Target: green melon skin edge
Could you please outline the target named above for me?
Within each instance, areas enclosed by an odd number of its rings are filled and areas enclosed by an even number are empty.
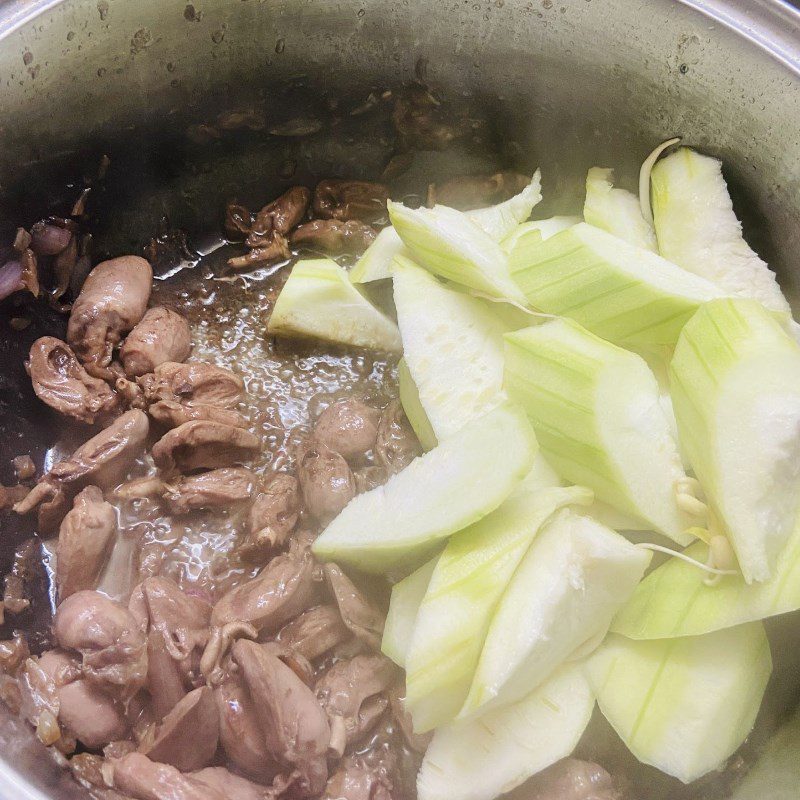
[[[586,673],[603,714],[636,758],[687,784],[722,766],[748,736],[754,724],[772,668],[770,649],[763,625],[759,622],[693,637],[645,641],[636,641],[614,634],[587,660]]]
[[[645,523],[643,527],[658,531],[685,546],[694,538],[685,532],[699,521],[679,508],[676,497],[676,485],[686,478],[669,420],[662,407],[658,382],[642,358],[589,333],[571,320],[561,319],[506,334],[506,391],[526,410],[535,429],[544,456],[562,479],[591,488],[598,499]]]
[[[404,668],[408,649],[410,644],[417,615],[439,557],[436,556],[403,579],[399,581],[392,587],[390,603],[386,618],[381,646],[381,651],[399,666]]]
[[[705,304],[683,330],[670,365],[670,386],[678,429],[685,452],[714,512],[731,542],[746,582],[763,581],[770,577],[780,554],[794,529],[800,494],[800,347],[761,304],[751,299],[724,299]]]
[[[415,731],[424,732],[451,721],[460,711],[468,694],[494,612],[514,573],[545,522],[559,509],[570,504],[588,505],[593,499],[592,491],[581,487],[557,488],[529,492],[518,490],[494,512],[468,528],[454,535],[439,558],[417,615],[405,662],[406,676],[406,708],[411,714]]]
[[[426,413],[420,401],[418,390],[405,360],[401,359],[398,365],[398,387],[400,400],[407,418],[422,446],[427,452],[437,445],[437,439]]]
[[[709,281],[685,271],[654,253],[631,244],[605,231],[584,222],[544,240],[533,234],[520,237],[510,256],[511,273],[532,308],[548,314],[569,317],[600,337],[616,343],[632,346],[674,345],[682,328],[702,303],[723,295],[722,291]]]

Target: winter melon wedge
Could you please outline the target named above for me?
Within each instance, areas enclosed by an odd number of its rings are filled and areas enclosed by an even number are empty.
[[[756,717],[772,667],[769,644],[761,622],[745,625],[700,636],[675,639],[636,641],[614,634],[586,661],[587,674],[603,714],[630,750],[639,760],[688,783],[722,766],[749,734]]]
[[[523,411],[511,403],[506,403],[466,425],[458,432],[390,478],[386,484],[356,496],[316,539],[312,549],[320,559],[335,561],[367,572],[382,573],[390,569],[419,564],[436,549],[441,540],[477,521],[500,505],[531,469],[538,447],[534,433]]]
[[[718,583],[706,584],[707,573],[679,558],[672,558],[657,568],[645,578],[614,619],[611,630],[633,639],[653,639],[700,635],[777,615],[800,610],[800,525],[796,525],[790,540],[778,558],[773,576],[765,582],[747,584],[741,575],[721,576]],[[703,564],[708,558],[708,546],[700,541],[683,551],[685,555]]]
[[[508,585],[491,621],[468,697],[460,714],[460,718],[470,718],[486,710],[518,701],[540,684],[562,663],[589,640],[607,630],[615,613],[627,600],[644,574],[652,554],[630,543],[623,537],[587,517],[564,508],[554,516],[537,535]]]
[[[503,336],[505,329],[486,302],[446,287],[432,275],[409,260],[398,257],[393,266],[394,298],[404,351],[404,359],[417,390],[420,402],[438,441],[443,441],[461,428],[464,424],[494,408],[506,398],[503,389]]]
[[[396,352],[402,349],[399,331],[395,323],[363,296],[349,280],[346,270],[332,260],[323,258],[298,261],[281,291],[269,320],[268,331],[270,335],[311,338],[357,347]]]
[[[789,312],[789,306],[778,285],[775,275],[743,239],[741,222],[736,218],[723,175],[720,161],[684,147],[657,162],[651,173],[652,205],[659,249],[663,256],[683,268],[716,284],[728,295],[753,298],[774,311]]]
[[[508,255],[494,239],[466,214],[444,206],[414,209],[390,201],[388,205],[390,218],[399,236],[414,258],[421,266],[438,276],[500,300],[507,300],[523,305],[528,303],[510,274]]]
[[[543,489],[554,487],[562,487],[564,482],[542,455],[540,451],[535,458],[533,466],[528,474],[523,480],[516,491],[537,491]]]
[[[407,418],[425,451],[433,449],[437,443],[437,439],[426,413],[419,399],[419,393],[404,358],[398,364],[398,388],[400,400]]]
[[[551,218],[526,222],[518,226],[502,241],[501,245],[506,252],[511,254],[518,241],[528,234],[532,234],[529,240],[545,240],[581,222],[582,218],[574,216],[556,216]]]
[[[488,207],[466,212],[467,216],[487,233],[494,241],[499,242],[503,240],[530,217],[532,210],[542,200],[541,187],[541,174],[538,169],[533,176],[530,183],[520,193],[501,203]]]
[[[684,545],[693,538],[683,532],[700,522],[679,509],[675,486],[686,478],[670,425],[659,401],[659,388],[651,371],[640,357],[590,334],[571,320],[562,319],[506,334],[506,390],[528,412],[546,459],[566,481],[593,489],[598,499],[647,524],[641,526],[664,534]]]
[[[715,512],[727,532],[746,581],[763,581],[771,575],[777,558],[793,530],[800,501],[800,347],[760,303],[747,299],[727,299],[711,302],[700,309],[681,334],[670,367],[672,398],[680,436],[689,460]]]
[[[406,659],[406,708],[411,713],[415,732],[425,732],[450,721],[458,714],[467,696],[493,613],[514,572],[542,526],[558,509],[570,504],[588,505],[594,499],[591,491],[581,487],[557,488],[534,491],[517,491],[494,512],[451,538],[437,563],[418,613]]]
[[[390,278],[392,263],[395,256],[408,253],[396,231],[391,225],[380,231],[375,239],[360,258],[349,274],[350,280],[354,283],[366,283]]]
[[[416,618],[438,559],[437,555],[392,587],[390,602],[385,623],[381,647],[383,653],[401,667],[405,666],[406,656],[413,632]]]
[[[586,181],[586,195],[584,207],[584,218],[586,222],[609,232],[634,245],[653,252],[657,252],[657,244],[654,230],[642,215],[639,198],[631,192],[613,186],[614,170],[595,167],[589,170]]]
[[[571,754],[589,722],[594,706],[594,698],[580,664],[570,664],[563,667],[544,683],[517,703],[500,709],[492,710],[472,721],[455,723],[438,729],[425,755],[417,780],[417,795],[420,800],[491,800],[509,791],[557,761]]]
[[[674,345],[681,329],[701,304],[724,293],[715,285],[678,267],[654,253],[631,244],[605,231],[585,223],[580,223],[544,241],[530,235],[520,238],[510,256],[511,273],[532,307],[549,314],[569,317],[604,339],[633,346]]]
[[[607,527],[615,531],[625,531],[629,532],[638,531],[650,531],[649,525],[642,520],[620,511],[613,506],[596,499],[595,502],[586,510],[586,514]]]
[[[495,241],[501,241],[529,217],[534,206],[541,201],[540,173],[537,171],[528,186],[515,196],[504,202],[497,205],[468,212],[467,216]],[[350,272],[350,279],[355,283],[363,283],[390,278],[392,262],[397,255],[411,255],[393,226],[389,226],[381,231]]]

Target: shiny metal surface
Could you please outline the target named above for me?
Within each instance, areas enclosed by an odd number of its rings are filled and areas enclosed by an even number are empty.
[[[451,93],[468,92],[492,110],[497,137],[516,142],[518,153],[544,167],[545,179],[576,190],[591,159],[632,167],[655,141],[674,133],[725,158],[732,178],[746,191],[742,210],[758,234],[756,242],[795,290],[792,257],[800,245],[797,166],[800,148],[792,123],[800,114],[798,82],[800,26],[797,10],[775,0],[478,0],[429,3],[412,0],[198,0],[194,4],[178,0],[15,0],[0,6],[0,80],[3,120],[0,130],[0,184],[12,186],[21,166],[70,154],[104,140],[136,139],[136,130],[173,134],[184,118],[224,99],[246,98],[256,87],[266,93],[290,81],[349,96],[412,78],[416,62],[426,59],[428,79]],[[280,121],[281,107],[273,107],[270,114]]]
[[[622,181],[631,184],[641,159],[659,141],[673,134],[724,159],[750,242],[776,267],[790,296],[800,297],[800,136],[800,13],[776,0],[292,0],[0,0],[0,230],[28,221],[41,197],[53,197],[67,176],[76,176],[98,153],[110,152],[122,174],[110,195],[98,238],[101,253],[142,245],[166,213],[174,224],[198,232],[217,226],[221,201],[238,187],[251,187],[291,157],[310,175],[333,171],[373,176],[384,165],[392,146],[379,128],[345,122],[347,135],[330,121],[331,100],[366,98],[371,90],[399,86],[423,67],[428,80],[446,96],[466,95],[493,123],[485,163],[542,167],[545,195],[580,198],[586,169],[596,164],[615,166]],[[305,140],[267,135],[257,148],[232,149],[205,161],[186,144],[186,126],[212,117],[215,109],[248,102],[255,96],[265,102],[268,129],[302,113],[320,118],[321,131]],[[70,796],[75,791],[32,738],[0,715],[0,800]],[[798,698],[795,685],[782,693],[786,704]],[[549,203],[543,213],[572,210]]]

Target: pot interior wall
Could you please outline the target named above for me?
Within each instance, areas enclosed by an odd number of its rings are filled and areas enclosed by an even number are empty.
[[[435,177],[505,168],[542,169],[545,198],[542,215],[579,211],[586,170],[595,165],[614,166],[621,184],[633,189],[640,161],[661,140],[679,134],[686,143],[723,158],[749,242],[775,267],[789,296],[800,298],[800,205],[796,200],[800,186],[800,90],[793,69],[740,34],[687,4],[662,0],[445,0],[436,3],[411,0],[179,0],[107,0],[48,2],[0,4],[0,23],[9,27],[0,44],[0,80],[3,118],[0,127],[0,242],[9,242],[16,225],[28,225],[46,213],[65,214],[83,177],[95,170],[102,154],[112,159],[106,181],[92,198],[91,221],[96,256],[140,251],[157,230],[183,229],[196,251],[212,245],[227,198],[257,205],[293,182],[331,176],[377,178],[398,147],[384,93],[417,78],[425,82],[458,113],[476,120],[474,135],[449,150],[417,152],[410,170],[395,182],[395,192],[419,193]],[[53,438],[54,420],[35,403],[20,364],[32,339],[64,323],[42,307],[22,336],[0,323],[0,480],[8,483],[7,462],[24,445],[40,457]],[[21,761],[25,774],[46,791],[60,780],[44,757]],[[257,121],[241,130],[219,132],[219,113],[255,108]],[[31,532],[6,515],[0,521],[8,533],[0,553],[0,571],[7,571],[11,545]],[[776,718],[797,699],[796,684],[780,678],[782,688],[767,713]]]
[[[167,212],[175,225],[206,227],[219,212],[208,191],[263,185],[289,153],[311,172],[328,172],[333,168],[374,175],[393,147],[389,131],[378,132],[348,114],[371,94],[411,79],[420,72],[448,98],[467,97],[489,123],[486,151],[503,164],[542,166],[545,188],[579,202],[586,169],[598,163],[616,167],[621,180],[631,185],[642,157],[660,140],[674,135],[723,158],[751,241],[777,267],[790,294],[796,294],[795,257],[800,229],[797,203],[799,142],[789,121],[800,117],[800,92],[791,69],[732,30],[684,4],[670,0],[475,0],[432,3],[386,0],[299,0],[97,1],[45,2],[34,20],[19,20],[0,48],[0,80],[3,86],[3,124],[0,130],[0,179],[3,219],[19,216],[21,198],[41,205],[43,193],[86,168],[86,155],[109,151],[125,178],[116,202],[131,241],[152,229],[151,220]],[[321,121],[321,131],[306,140],[263,134],[249,154],[211,148],[208,161],[191,152],[184,132],[190,123],[213,120],[215,109],[262,102],[267,130],[278,130],[297,117]],[[790,34],[795,18],[776,21]]]

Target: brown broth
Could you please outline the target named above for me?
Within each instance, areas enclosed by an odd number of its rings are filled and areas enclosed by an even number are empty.
[[[243,377],[247,391],[241,410],[251,423],[251,429],[262,437],[265,446],[253,466],[256,472],[291,469],[293,446],[308,432],[315,416],[336,397],[355,394],[381,406],[396,394],[396,359],[379,354],[295,341],[279,341],[267,336],[267,323],[276,298],[290,270],[288,263],[244,274],[233,274],[224,265],[233,248],[227,245],[202,258],[196,266],[155,282],[150,305],[165,305],[185,315],[192,327],[194,348],[190,359],[207,361],[235,371]],[[236,583],[254,574],[259,567],[241,563],[232,553],[243,532],[246,516],[244,508],[169,517],[161,505],[147,499],[130,501],[108,498],[117,507],[120,531],[117,546],[99,588],[114,597],[125,601],[135,582],[154,575],[169,576],[185,589],[213,600]],[[148,455],[133,468],[131,478],[156,473]]]

